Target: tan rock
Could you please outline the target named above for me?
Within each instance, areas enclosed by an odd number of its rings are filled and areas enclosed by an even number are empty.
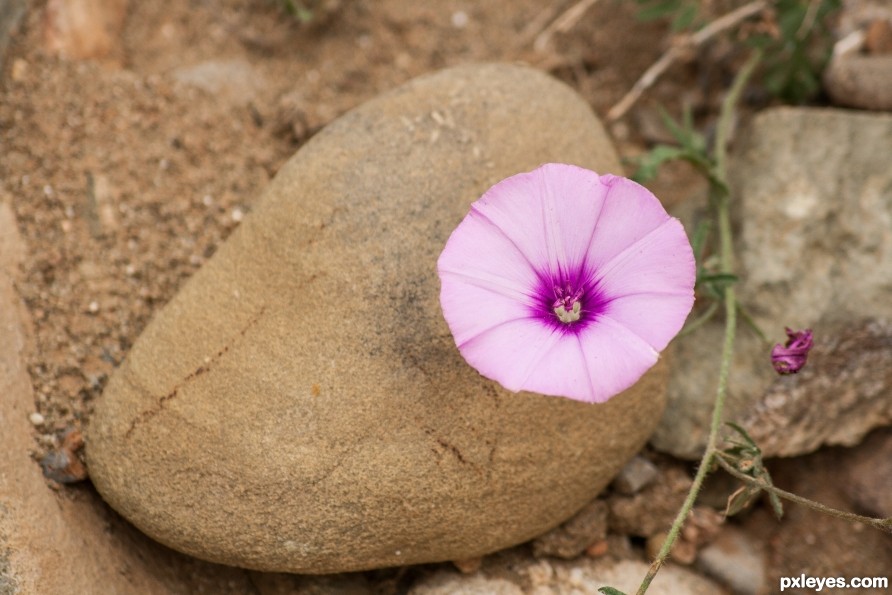
[[[563,521],[592,499],[647,439],[663,410],[665,370],[660,365],[629,391],[600,406],[531,394],[512,394],[478,375],[460,356],[439,309],[436,260],[447,238],[476,198],[495,181],[550,161],[576,163],[602,172],[621,171],[615,152],[590,108],[568,88],[534,69],[504,65],[473,65],[418,79],[345,115],[320,132],[285,165],[236,232],[149,325],[99,399],[86,434],[88,467],[95,485],[110,504],[146,533],[171,547],[205,559],[262,570],[322,573],[474,557],[530,539]]]

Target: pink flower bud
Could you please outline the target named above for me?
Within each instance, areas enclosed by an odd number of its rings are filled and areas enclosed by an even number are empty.
[[[808,353],[813,345],[813,335],[811,330],[794,331],[787,327],[785,329],[788,339],[785,345],[776,344],[772,350],[771,355],[772,364],[779,374],[795,374],[806,364]]]

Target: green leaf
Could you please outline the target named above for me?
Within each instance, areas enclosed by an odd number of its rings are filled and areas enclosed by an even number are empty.
[[[746,485],[739,488],[729,496],[726,507],[725,516],[729,517],[737,514],[751,505],[761,491],[758,487]]]
[[[766,61],[762,79],[767,90],[774,95],[789,103],[804,103],[820,92],[820,77],[832,51],[833,37],[830,25],[830,16],[842,8],[841,0],[814,0],[808,3],[801,0],[777,0],[774,4],[777,26],[780,34],[775,38],[765,35],[753,35],[746,42],[764,49]]]
[[[755,321],[749,312],[742,304],[738,303],[737,305],[738,311],[744,323],[756,333],[764,343],[771,344],[771,342],[763,331]]]
[[[777,519],[781,520],[783,516],[783,507],[782,503],[780,499],[774,492],[768,491],[768,495],[771,506],[774,513]]]
[[[699,222],[691,240],[691,244],[693,252],[698,262],[702,259],[702,252],[705,246],[706,242],[712,227],[712,223],[707,220]]]
[[[284,10],[299,21],[305,24],[309,22],[313,19],[313,12],[302,4],[304,3],[297,0],[278,0]]]
[[[709,157],[706,152],[706,143],[704,137],[697,132],[693,126],[693,118],[690,106],[685,106],[682,115],[682,121],[679,123],[661,107],[659,107],[660,115],[663,122],[669,132],[678,143],[689,151],[693,155],[697,155],[705,161],[710,161]]]
[[[638,0],[639,4],[644,5],[638,12],[636,16],[640,21],[652,21],[667,17],[678,10],[681,6],[681,0]]]
[[[739,280],[736,275],[728,273],[710,273],[702,276],[700,280],[703,282],[717,283],[727,285],[733,284]]]
[[[697,4],[688,4],[682,8],[678,12],[673,20],[671,27],[674,32],[679,32],[690,28],[694,21],[697,15]]]
[[[747,432],[747,431],[737,424],[733,422],[725,422],[725,424],[734,430],[742,437],[746,444],[754,448],[757,452],[761,452],[756,443]]]
[[[625,593],[615,588],[606,586],[598,588],[598,592],[604,595],[626,595]]]
[[[779,497],[774,493],[772,491],[766,490],[768,494],[770,504],[775,515],[780,520],[783,516],[783,506]],[[768,486],[775,487],[767,469],[760,465],[759,468],[757,477],[763,481]]]
[[[638,167],[633,175],[633,179],[640,183],[648,181],[656,177],[660,166],[667,161],[682,158],[685,154],[685,150],[680,147],[675,147],[661,144],[656,146],[642,156],[639,160]]]

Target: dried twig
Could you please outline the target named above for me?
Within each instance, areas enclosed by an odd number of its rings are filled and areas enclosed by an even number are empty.
[[[563,33],[571,29],[591,6],[598,0],[579,0],[565,11],[540,33],[536,37],[533,46],[537,52],[543,52],[547,47],[551,39],[555,32]]]
[[[716,35],[735,26],[750,17],[764,10],[768,5],[767,0],[755,0],[717,19],[690,36],[685,38],[682,43],[673,44],[660,58],[649,67],[622,99],[607,112],[607,121],[614,121],[624,116],[645,91],[652,86],[661,75],[677,60],[692,48],[697,48]]]
[[[520,47],[525,47],[535,39],[545,28],[549,22],[551,22],[560,9],[559,3],[550,3],[531,20],[528,23],[519,34],[517,44]]]

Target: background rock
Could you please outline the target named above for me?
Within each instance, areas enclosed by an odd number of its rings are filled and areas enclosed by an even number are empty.
[[[631,496],[613,494],[608,497],[609,515],[609,526],[611,531],[620,534],[647,537],[654,535],[668,528],[672,523],[688,492],[692,479],[681,467],[671,467],[653,483],[641,491]]]
[[[868,320],[854,322],[843,327],[826,327],[809,356],[809,363],[796,375],[778,377],[762,398],[756,401],[739,421],[759,446],[764,456],[792,456],[813,451],[822,445],[856,446],[872,428],[892,424],[892,322]]]
[[[837,341],[833,334],[868,317],[892,321],[892,267],[882,264],[892,262],[892,173],[887,155],[892,154],[892,116],[821,109],[777,108],[759,113],[744,132],[729,167],[737,240],[739,301],[773,342],[784,342],[783,327],[813,328],[816,343]],[[723,322],[716,320],[674,342],[674,363],[668,391],[669,403],[652,443],[656,448],[683,458],[698,459],[705,444],[717,379]],[[739,420],[747,418],[777,380],[768,356],[771,348],[741,322],[737,337],[724,419]],[[846,438],[849,444],[884,418],[880,416],[862,417],[860,407],[844,425],[860,428]],[[848,389],[864,394],[874,392],[874,387],[852,385]],[[851,353],[836,353],[834,357],[858,357]],[[786,454],[800,454],[807,451],[791,449]],[[817,367],[811,361],[804,370]],[[821,441],[807,445],[811,450]]]
[[[647,572],[648,564],[637,560],[583,559],[572,561],[551,561],[543,559],[535,562],[527,560],[516,562],[507,568],[503,565],[490,566],[485,572],[469,575],[445,571],[420,581],[409,591],[409,595],[444,595],[448,594],[475,595],[479,594],[532,595],[597,594],[600,587],[611,586],[627,593],[634,593]],[[651,595],[721,595],[726,592],[716,583],[670,563],[663,567],[648,590]]]
[[[629,496],[637,493],[657,479],[659,472],[657,466],[642,456],[635,456],[622,468],[612,483],[613,489],[620,494]]]
[[[823,76],[824,85],[833,102],[839,105],[872,110],[892,110],[892,54],[869,56],[854,55],[840,57],[831,61]]]
[[[760,544],[754,543],[750,536],[737,528],[725,526],[714,541],[700,551],[697,560],[697,566],[706,573],[730,588],[737,595],[757,595],[762,592],[766,581],[766,565],[765,554]]]
[[[577,163],[602,172],[621,170],[612,146],[587,105],[567,88],[535,70],[514,66],[482,65],[457,68],[416,80],[340,118],[310,140],[280,172],[240,227],[148,326],[99,398],[86,435],[90,475],[103,497],[137,526],[166,545],[205,559],[262,570],[323,573],[473,557],[528,540],[565,520],[592,499],[649,436],[662,407],[662,367],[657,367],[629,391],[600,406],[529,394],[513,395],[480,376],[462,360],[440,312],[435,262],[448,236],[480,194],[499,179],[549,161]]]
[[[539,537],[532,542],[534,556],[553,556],[566,559],[576,558],[593,544],[606,539],[607,529],[607,505],[603,500],[597,499],[591,502],[570,519],[558,527]]]

